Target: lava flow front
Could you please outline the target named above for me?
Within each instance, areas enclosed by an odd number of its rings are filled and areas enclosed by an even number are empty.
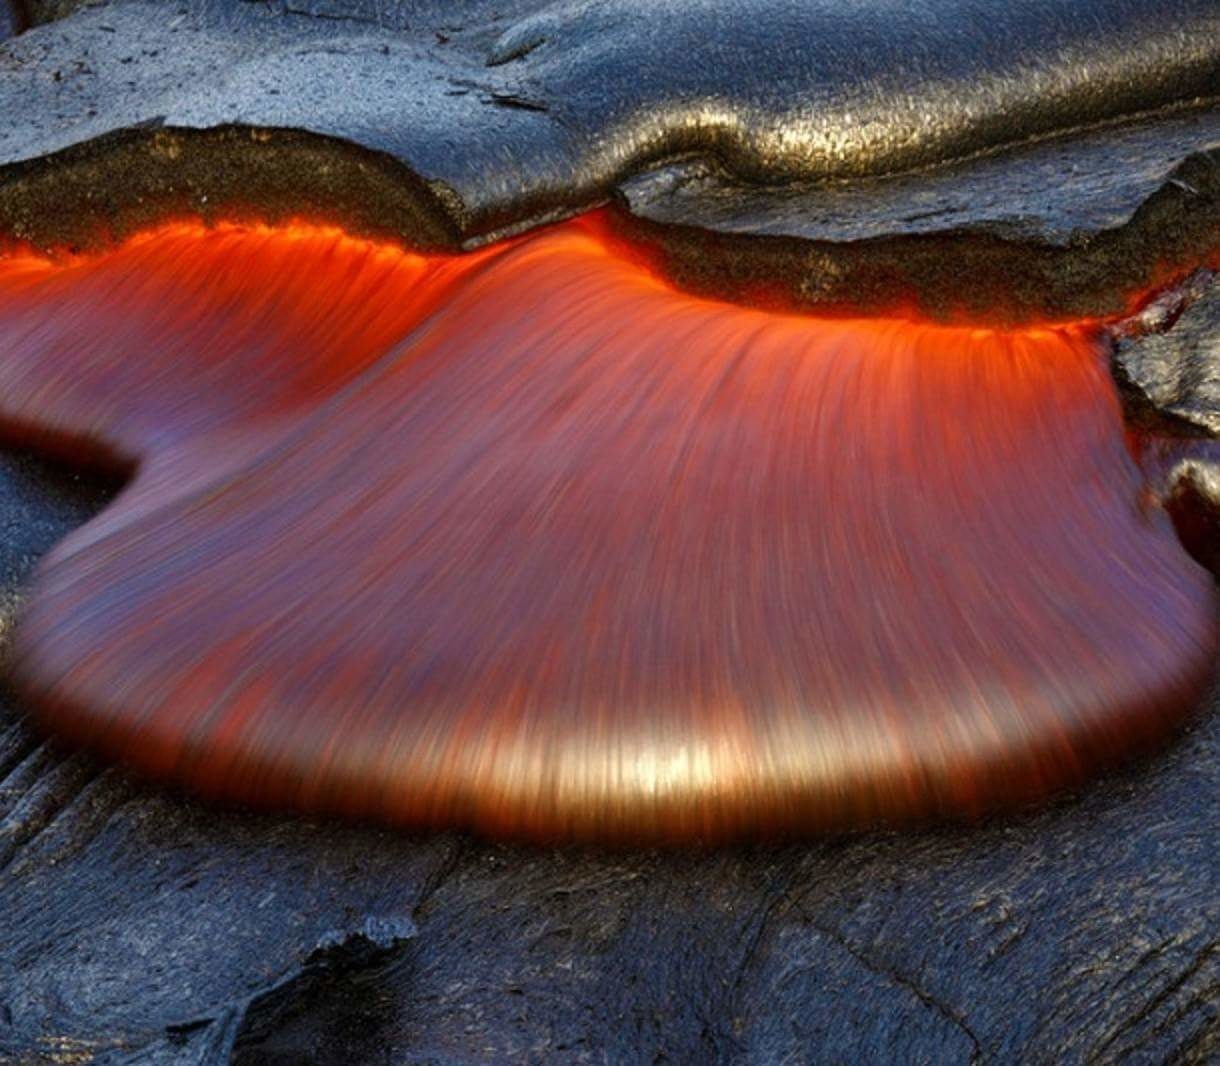
[[[503,833],[678,839],[829,828],[987,809],[1041,795],[1162,736],[1200,697],[1216,658],[1213,580],[1185,554],[1133,461],[1097,330],[1084,324],[1002,331],[891,320],[829,320],[767,312],[683,295],[616,248],[593,217],[463,257],[422,257],[319,229],[176,225],[142,235],[107,253],[57,262],[13,255],[0,262],[0,424],[12,442],[135,470],[120,498],[43,560],[17,633],[15,676],[45,723],[60,734],[211,797]]]

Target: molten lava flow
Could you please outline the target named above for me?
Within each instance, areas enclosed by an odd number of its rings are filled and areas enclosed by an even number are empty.
[[[45,559],[18,634],[17,675],[47,723],[66,735],[207,794],[245,801],[508,832],[674,838],[837,826],[988,808],[1042,794],[1163,734],[1198,698],[1215,661],[1215,607],[1211,578],[1182,552],[1132,459],[1099,342],[1085,325],[1000,331],[885,320],[819,321],[683,296],[606,242],[596,221],[577,222],[470,256],[427,259],[318,230],[167,227],[106,254],[61,264],[14,256],[0,263],[0,422],[21,442],[134,463],[138,474],[114,505]]]

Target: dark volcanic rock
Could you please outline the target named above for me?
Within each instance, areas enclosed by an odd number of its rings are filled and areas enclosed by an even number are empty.
[[[24,28],[24,15],[11,0],[0,0],[0,42],[18,33]]]
[[[626,180],[620,188],[631,211],[651,221],[699,226],[720,233],[793,237],[822,242],[852,242],[904,234],[971,233],[1057,247],[1085,243],[1094,234],[1125,226],[1148,197],[1169,180],[1177,161],[1220,144],[1220,111],[1205,107],[1040,140],[951,165],[851,181],[746,185],[735,181],[707,160],[695,160],[657,168]]]
[[[1169,417],[1186,433],[1220,438],[1220,280],[1204,271],[1192,285],[1200,291],[1184,294],[1190,299],[1187,306],[1179,308],[1171,304],[1164,312],[1177,316],[1170,331],[1159,330],[1140,336],[1121,339],[1117,345],[1114,360],[1116,376],[1139,406]]]
[[[616,0],[612,3],[518,3],[509,8],[479,0],[453,4],[252,4],[221,0],[181,7],[115,0],[40,29],[14,49],[0,99],[20,97],[19,119],[2,139],[5,160],[28,158],[156,118],[170,126],[202,128],[227,123],[312,130],[392,154],[429,179],[444,181],[473,215],[520,214],[519,202],[586,199],[649,162],[691,150],[715,156],[735,173],[754,180],[853,177],[923,166],[1071,128],[1215,95],[1220,15],[1210,0],[1033,0],[998,6],[986,0],[955,0],[935,7],[891,1],[855,7],[834,1],[725,3],[720,0]],[[60,79],[45,77],[58,64]]]
[[[33,25],[38,25],[65,17],[84,7],[88,0],[24,0],[24,8],[29,21]]]
[[[692,292],[793,306],[815,306],[841,312],[914,311],[939,319],[1005,321],[1122,316],[1157,274],[1179,264],[1187,270],[1209,259],[1220,240],[1220,154],[1219,150],[1193,154],[1171,171],[1166,181],[1122,225],[1093,232],[1076,230],[1068,242],[1018,238],[998,232],[1000,224],[978,216],[961,227],[928,232],[897,222],[888,234],[857,240],[840,241],[771,234],[743,234],[692,222],[650,222],[642,212],[623,224],[633,239],[652,247],[658,267],[680,286]],[[1039,199],[1031,188],[1010,201],[1017,211]],[[1051,209],[1043,221],[1071,217]],[[1010,177],[1020,172],[1020,163],[1013,162]]]
[[[1167,291],[1119,330],[1111,363],[1129,421],[1152,434],[1156,442],[1149,451],[1163,471],[1164,495],[1183,541],[1197,558],[1220,575],[1220,282],[1212,271],[1200,270],[1178,287]]]
[[[1201,454],[1188,454],[1171,469],[1167,506],[1177,525],[1182,541],[1196,558],[1216,574],[1220,574],[1220,446],[1214,445]]]

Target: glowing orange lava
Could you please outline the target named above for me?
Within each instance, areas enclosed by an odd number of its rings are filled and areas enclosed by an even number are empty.
[[[886,320],[820,320],[712,302],[679,293],[609,243],[588,219],[466,256],[428,259],[321,230],[169,226],[101,255],[57,263],[16,255],[0,262],[0,424],[21,443],[136,466],[135,478],[114,504],[43,560],[17,637],[17,677],[49,727],[148,772],[224,799],[511,833],[677,839],[833,827],[987,809],[1041,795],[1164,734],[1199,698],[1216,659],[1213,581],[1181,549],[1132,458],[1096,331],[1085,325],[1003,331]]]

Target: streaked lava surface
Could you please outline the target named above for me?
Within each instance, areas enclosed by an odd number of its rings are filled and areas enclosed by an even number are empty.
[[[1217,657],[1213,579],[1184,553],[1134,459],[1096,325],[1082,322],[1004,330],[890,319],[830,319],[778,314],[681,294],[616,245],[594,216],[461,257],[424,257],[312,227],[164,226],[99,255],[51,260],[14,253],[0,260],[0,421],[8,441],[133,473],[120,497],[42,561],[17,632],[13,670],[36,713],[52,730],[156,776],[223,800],[530,836],[676,840],[815,830],[979,812],[1040,797],[1164,736],[1201,697]]]

